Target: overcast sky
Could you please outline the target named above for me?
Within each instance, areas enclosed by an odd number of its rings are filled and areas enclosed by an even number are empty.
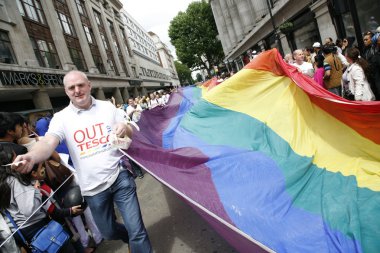
[[[123,3],[123,7],[147,32],[151,31],[158,35],[162,41],[168,46],[174,56],[175,56],[175,49],[170,43],[170,39],[168,35],[168,31],[171,20],[177,15],[179,11],[185,11],[190,3],[195,0],[119,0]]]

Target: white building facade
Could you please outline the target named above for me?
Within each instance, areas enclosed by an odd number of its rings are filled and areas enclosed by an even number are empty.
[[[142,85],[143,87],[156,86],[155,83],[163,87],[170,85],[176,87],[179,83],[178,76],[174,67],[173,57],[171,55],[170,50],[167,49],[167,55],[171,56],[171,59],[161,57],[162,48],[157,41],[158,36],[151,32],[146,32],[144,28],[127,12],[124,10],[122,13],[128,39],[130,43],[134,60],[131,65],[133,74],[140,77],[143,80]]]
[[[180,86],[180,84],[177,71],[176,70],[174,63],[174,57],[166,44],[162,42],[158,35],[150,31],[148,34],[150,35],[154,42],[156,47],[160,62],[160,63],[169,73],[169,74],[173,80],[176,80],[176,82],[173,82],[173,86]]]

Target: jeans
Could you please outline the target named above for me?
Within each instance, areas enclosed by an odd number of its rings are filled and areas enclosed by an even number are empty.
[[[120,173],[116,181],[111,186],[111,187],[93,196],[86,196],[85,198],[91,210],[95,222],[105,239],[112,240],[116,240],[120,239],[125,242],[129,242],[131,252],[136,253],[151,253],[152,249],[142,218],[136,192],[136,186],[133,178],[127,170],[120,171]],[[124,226],[116,221],[113,202],[115,203],[121,214],[124,222]]]

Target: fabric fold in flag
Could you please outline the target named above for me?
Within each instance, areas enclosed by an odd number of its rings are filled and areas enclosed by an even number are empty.
[[[240,252],[378,252],[380,248],[380,221],[377,217],[380,209],[380,103],[348,101],[323,89],[311,79],[298,72],[296,68],[283,62],[277,50],[263,52],[238,73],[219,84],[212,81],[206,82],[204,87],[186,87],[171,95],[168,105],[144,112],[139,122],[140,132],[134,132],[132,145],[126,152],[156,178],[177,192],[233,246]]]

